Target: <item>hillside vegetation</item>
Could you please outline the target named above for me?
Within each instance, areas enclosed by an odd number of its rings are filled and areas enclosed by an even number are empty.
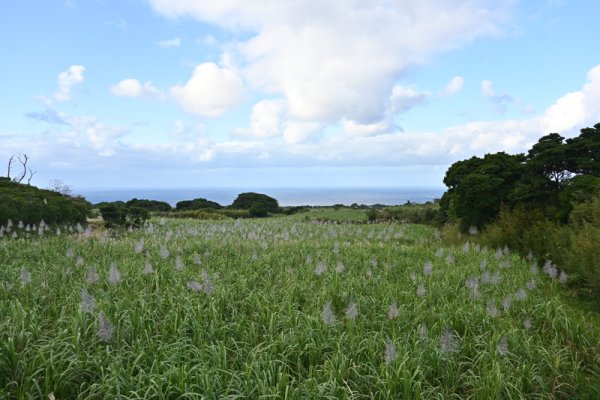
[[[63,195],[53,191],[40,189],[36,187],[14,182],[6,178],[0,178],[0,225],[5,227],[20,224],[31,227],[34,225],[39,226],[41,222],[47,225],[68,225],[85,224],[87,215],[90,211],[91,205],[83,198]]]
[[[543,137],[525,154],[510,155],[505,153],[486,154],[483,158],[475,157],[454,163],[447,171],[444,182],[450,189],[441,197],[439,222],[456,224],[463,233],[483,231],[472,238],[482,245],[500,247],[507,246],[525,256],[531,253],[543,263],[547,262],[558,266],[570,276],[570,287],[597,303],[600,309],[600,182],[600,123],[591,128],[583,128],[577,137],[566,139],[554,132]],[[457,236],[451,234],[450,240]]]

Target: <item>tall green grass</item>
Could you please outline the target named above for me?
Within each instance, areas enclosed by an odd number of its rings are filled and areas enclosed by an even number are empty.
[[[377,224],[363,225],[314,223],[283,218],[267,220],[213,221],[156,220],[143,231],[20,238],[6,235],[0,244],[0,398],[46,398],[52,393],[57,398],[291,398],[424,398],[600,398],[600,330],[596,314],[584,314],[560,302],[561,284],[512,253],[478,248],[469,244],[442,248],[435,230],[426,226]]]

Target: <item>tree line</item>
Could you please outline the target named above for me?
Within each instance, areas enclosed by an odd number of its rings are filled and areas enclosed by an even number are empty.
[[[445,174],[444,183],[448,188],[440,202],[440,217],[442,222],[458,222],[464,232],[472,226],[480,229],[497,218],[502,207],[529,209],[541,213],[544,218],[553,219],[562,223],[567,223],[574,204],[589,200],[600,193],[600,122],[593,127],[582,129],[577,137],[566,139],[556,132],[542,137],[526,154],[511,155],[504,152],[488,154],[481,158],[475,157],[452,164]]]
[[[239,194],[230,206],[223,206],[216,202],[201,198],[179,201],[173,209],[169,203],[161,201],[135,198],[126,202],[104,202],[96,204],[101,214],[103,219],[108,227],[119,226],[130,226],[137,227],[142,225],[149,217],[151,212],[158,213],[168,213],[173,216],[180,214],[186,216],[191,216],[199,212],[205,217],[211,214],[227,215],[232,214],[237,216],[258,217],[266,217],[270,213],[276,213],[281,210],[276,199],[264,194],[248,192]]]
[[[489,247],[502,247],[507,246],[523,255],[531,255],[541,262],[551,265],[555,264],[568,273],[571,287],[592,298],[600,311],[600,194],[600,122],[592,127],[583,128],[577,137],[566,139],[557,133],[551,133],[539,139],[527,153],[512,155],[502,152],[472,158],[454,163],[447,171],[444,180],[448,188],[441,199],[438,219],[447,227],[458,226],[462,232],[480,233],[471,239]]]

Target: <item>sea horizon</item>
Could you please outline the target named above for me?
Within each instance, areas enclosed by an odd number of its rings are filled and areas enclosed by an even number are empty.
[[[216,202],[225,206],[231,204],[239,193],[252,192],[265,194],[274,198],[279,202],[280,206],[330,206],[338,204],[348,205],[357,204],[372,205],[376,204],[389,205],[400,205],[408,202],[423,203],[437,199],[441,197],[445,189],[437,187],[360,187],[310,188],[303,187],[239,188],[211,188],[136,188],[132,189],[118,188],[83,188],[74,190],[74,194],[83,196],[89,201],[94,204],[106,201],[126,201],[136,198],[163,201],[175,206],[178,201],[202,198]]]

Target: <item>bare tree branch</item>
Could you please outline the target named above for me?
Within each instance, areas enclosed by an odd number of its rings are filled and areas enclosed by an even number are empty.
[[[7,177],[10,179],[11,166],[14,160],[15,155],[13,153],[10,158],[8,164],[8,168]]]
[[[17,183],[21,183],[27,174],[27,161],[29,161],[29,156],[26,155],[28,154],[23,153],[23,158],[22,160],[20,155],[19,157],[19,161],[23,167],[23,173],[22,173],[20,178],[19,179],[15,178],[15,180]]]
[[[30,185],[30,182],[32,178],[37,172],[38,171],[33,171],[32,169],[28,167],[29,173],[30,174],[27,182],[27,185]]]
[[[29,157],[24,152],[23,157],[23,159],[22,160],[20,155],[18,158],[23,167],[23,172],[21,176],[18,180],[15,180],[20,184],[25,177],[27,173],[27,164]]]

